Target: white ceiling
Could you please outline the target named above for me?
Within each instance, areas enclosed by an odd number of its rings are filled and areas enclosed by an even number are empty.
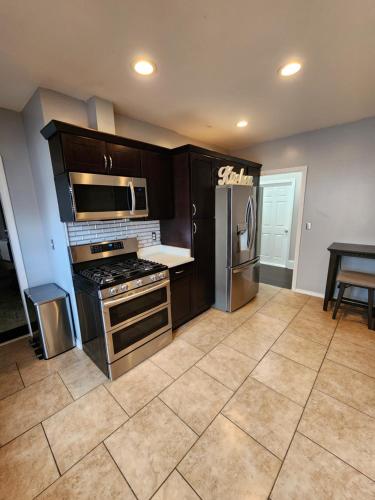
[[[240,148],[253,143],[375,115],[375,0],[132,0],[1,0],[0,8],[0,107],[21,110],[38,85],[84,99],[94,95],[113,101],[117,112],[170,129],[193,138],[230,149]],[[157,62],[158,70],[155,76],[145,79],[131,72],[130,63],[137,55],[147,55]],[[282,64],[296,58],[303,60],[303,71],[287,80],[279,78],[276,71]],[[249,126],[245,129],[237,129],[234,124],[241,118],[248,118]]]

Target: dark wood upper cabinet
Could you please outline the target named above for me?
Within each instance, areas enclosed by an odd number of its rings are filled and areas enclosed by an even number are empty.
[[[214,162],[213,158],[195,154],[191,154],[190,163],[191,161],[191,186],[192,218],[210,218],[215,216],[215,202],[212,178]]]
[[[63,133],[61,136],[62,151],[65,170],[69,171],[80,172],[99,173],[103,174],[106,173],[106,143],[103,141],[95,139]]]
[[[137,149],[128,147],[120,144],[110,143],[106,143],[106,150],[108,158],[108,174],[113,175],[117,175],[131,177],[141,177],[141,151]]]
[[[160,220],[173,218],[174,214],[174,201],[173,178],[172,159],[170,153],[160,153],[149,151],[142,151],[141,156],[141,177],[146,178],[147,184],[149,215],[149,219]]]

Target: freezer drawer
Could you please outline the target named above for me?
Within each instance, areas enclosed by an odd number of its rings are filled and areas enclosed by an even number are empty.
[[[227,270],[228,274],[229,289],[228,304],[228,311],[234,311],[250,301],[257,294],[259,287],[259,259],[255,260]]]

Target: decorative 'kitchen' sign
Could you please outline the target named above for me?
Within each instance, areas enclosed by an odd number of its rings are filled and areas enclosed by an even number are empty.
[[[233,171],[234,167],[229,165],[225,166],[219,168],[218,174],[219,178],[218,185],[253,185],[253,176],[244,175],[244,168],[241,168],[240,174]]]

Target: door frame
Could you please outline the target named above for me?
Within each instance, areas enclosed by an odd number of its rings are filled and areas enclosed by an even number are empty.
[[[23,260],[22,254],[12,203],[10,196],[8,184],[5,172],[2,156],[0,154],[0,201],[2,205],[4,216],[6,223],[13,257],[22,301],[30,335],[32,334],[25,297],[23,291],[29,287],[29,286]],[[10,340],[9,342],[17,341],[20,337],[16,338],[18,339]]]
[[[283,266],[278,264],[270,264],[268,265],[273,265],[277,267],[283,267],[288,268],[289,257],[290,249],[290,245],[291,231],[293,219],[294,200],[295,194],[295,179],[291,179],[286,181],[281,179],[280,180],[272,181],[266,181],[262,183],[260,183],[260,187],[263,187],[265,185],[290,184],[293,189],[293,203],[291,209],[291,214],[289,226],[288,230],[287,245],[287,254],[285,260],[285,262]]]
[[[308,166],[306,164],[301,166],[266,170],[261,169],[261,176],[280,174],[285,174],[298,172],[302,174],[301,183],[301,187],[299,195],[298,213],[297,218],[296,239],[295,243],[294,264],[293,274],[292,281],[292,290],[297,290],[297,280],[299,268],[299,259],[301,242],[303,217],[305,198],[306,187]]]

